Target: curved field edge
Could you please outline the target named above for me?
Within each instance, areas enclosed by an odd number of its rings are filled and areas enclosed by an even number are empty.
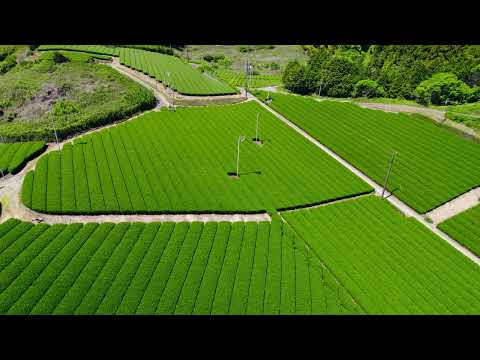
[[[277,209],[293,208],[324,203],[368,193],[374,190],[319,149],[280,121],[257,103],[252,101],[239,104],[193,108],[180,108],[173,112],[165,110],[143,115],[127,123],[78,138],[71,144],[66,144],[61,151],[53,151],[39,160],[34,171],[27,174],[22,190],[22,198],[25,205],[35,211],[53,214],[154,214],[189,213],[257,213]],[[229,178],[228,173],[234,171],[238,134],[247,134],[247,140],[241,146],[240,180]],[[261,146],[252,141],[256,118],[259,113],[262,120],[261,135],[265,143]]]

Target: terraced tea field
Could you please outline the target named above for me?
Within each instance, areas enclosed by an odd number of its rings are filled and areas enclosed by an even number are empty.
[[[460,243],[469,249],[477,255],[480,256],[480,205],[477,205],[439,224],[439,228]]]
[[[378,110],[365,109],[350,103],[331,101],[317,101],[312,98],[274,93],[270,106],[310,134],[343,158],[365,173],[382,186],[393,150],[398,152],[389,181],[388,188],[395,195],[420,213],[424,213],[480,185],[480,145],[451,132],[437,124],[425,119],[405,114],[388,113]],[[265,98],[266,93],[261,93],[261,97]]]
[[[245,73],[235,71],[226,69],[217,69],[214,74],[220,79],[224,81],[233,86],[238,86],[245,87]],[[250,87],[255,88],[271,86],[277,86],[282,85],[281,76],[279,75],[252,75]]]
[[[40,212],[73,214],[130,213],[196,213],[261,212],[271,209],[287,208],[323,202],[369,192],[373,189],[311,143],[299,135],[256,102],[250,101],[241,104],[190,108],[179,108],[175,112],[166,110],[147,113],[129,122],[79,138],[73,145],[67,143],[61,151],[54,151],[39,159],[34,172],[28,173],[23,185],[23,202],[29,207]],[[241,135],[246,135],[246,141],[240,145],[240,179],[228,177],[228,172],[236,172],[237,139]],[[259,137],[264,141],[261,146],[254,142],[257,113],[260,117]]]
[[[386,201],[374,196],[368,196],[314,209],[283,213],[282,215],[312,250],[349,291],[358,303],[367,313],[383,314],[480,314],[480,268],[474,263],[415,220],[404,217]]]
[[[120,59],[120,63],[138,71],[142,72],[156,79],[181,94],[188,95],[220,95],[235,94],[239,92],[229,85],[217,79],[203,74],[178,58],[173,56],[137,49],[126,48],[119,48]]]
[[[15,174],[20,171],[23,166],[30,160],[34,158],[45,150],[46,146],[45,142],[39,141],[34,142],[3,143],[0,144],[0,170],[5,174],[10,173]]]
[[[275,217],[273,222],[249,223],[130,223],[112,224],[36,225],[10,220],[0,226],[0,314],[329,314],[362,313],[348,293],[305,247],[288,226]]]
[[[83,52],[102,55],[119,56],[119,48],[111,46],[111,47],[99,45],[40,45],[38,48],[39,51],[46,51],[63,50],[79,52]]]

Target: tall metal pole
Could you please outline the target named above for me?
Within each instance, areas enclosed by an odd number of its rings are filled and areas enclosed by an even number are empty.
[[[394,160],[395,160],[395,155],[396,157],[397,153],[398,152],[394,151],[393,150],[392,155],[389,163],[389,167],[386,176],[385,180],[381,197],[383,198],[385,193],[388,182],[388,181],[390,175]]]
[[[257,113],[256,129],[256,135],[255,140],[258,141],[259,141],[258,133],[259,125],[259,115],[261,114]]]
[[[245,136],[239,136],[237,146],[237,165],[236,174],[239,178],[239,165],[240,147],[240,143],[244,141],[245,140]]]

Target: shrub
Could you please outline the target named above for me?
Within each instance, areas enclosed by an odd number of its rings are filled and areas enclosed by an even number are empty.
[[[59,52],[55,51],[52,55],[52,61],[56,64],[64,63],[69,62],[69,59],[65,56]]]
[[[306,85],[305,67],[301,65],[298,61],[295,60],[287,64],[282,77],[282,81],[286,89],[296,93],[302,94],[306,94],[310,91]]]
[[[458,79],[456,75],[452,73],[437,73],[430,78],[421,82],[417,87],[415,91],[417,101],[423,104],[430,104],[441,105],[449,103],[451,104],[464,103],[471,99],[472,95],[472,89],[462,81]]]
[[[11,55],[6,56],[4,60],[1,62],[0,63],[0,74],[8,72],[11,68],[15,67],[17,63],[16,60],[16,58],[14,54],[9,54]]]
[[[346,58],[340,57],[333,57],[327,61],[320,71],[320,76],[322,83],[322,87],[328,96],[335,97],[347,97],[351,96],[356,84],[359,79],[360,72],[355,63],[354,63]]]
[[[369,79],[359,80],[356,84],[353,95],[356,97],[365,97],[369,98],[378,97],[385,97],[385,91],[381,85],[379,85],[377,81]]]

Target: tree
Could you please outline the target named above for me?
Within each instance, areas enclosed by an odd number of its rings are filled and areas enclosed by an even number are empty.
[[[309,94],[309,89],[306,83],[306,75],[305,66],[302,65],[296,60],[288,63],[285,69],[282,77],[282,81],[286,89],[299,94]]]
[[[329,97],[347,97],[351,96],[355,86],[360,76],[360,72],[356,64],[346,58],[335,56],[328,60],[322,68],[320,74],[322,81],[322,92],[324,88],[326,93]]]
[[[365,97],[369,98],[378,97],[385,97],[385,91],[381,85],[379,85],[377,81],[370,79],[359,80],[356,84],[353,95],[356,97]]]
[[[417,101],[424,104],[429,104],[442,105],[447,103],[454,104],[463,103],[469,101],[472,97],[473,89],[472,89],[462,81],[458,79],[456,75],[452,73],[437,73],[430,78],[421,82],[417,87],[415,91],[417,97]]]

